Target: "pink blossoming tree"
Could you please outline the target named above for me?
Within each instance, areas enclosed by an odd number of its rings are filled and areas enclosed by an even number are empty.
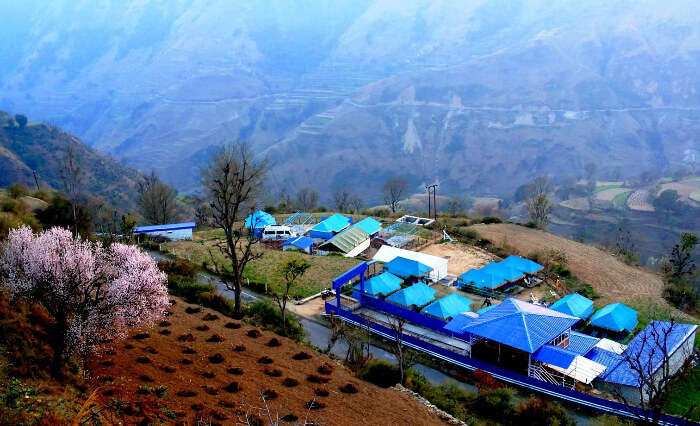
[[[68,356],[76,352],[85,357],[95,346],[108,340],[125,337],[129,327],[147,326],[162,317],[169,305],[166,285],[166,275],[158,269],[154,261],[136,247],[122,244],[113,244],[107,247],[74,237],[69,230],[57,227],[36,235],[26,226],[11,231],[0,253],[0,271],[5,285],[13,296],[24,296],[44,306],[55,320],[52,341],[54,352],[52,367],[54,373],[59,373]]]

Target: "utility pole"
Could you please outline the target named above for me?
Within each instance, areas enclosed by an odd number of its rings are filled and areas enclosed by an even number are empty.
[[[430,217],[431,209],[431,205],[430,188],[431,188],[429,185],[425,186],[425,187],[427,191],[428,199],[428,217]]]
[[[35,184],[38,192],[40,190],[37,174],[35,170],[32,170],[35,182]]]
[[[428,217],[430,217],[431,205],[431,191],[432,189],[433,201],[433,214],[434,220],[437,220],[437,203],[436,194],[437,188],[440,184],[432,184],[426,186],[426,190],[428,191],[428,202],[429,206],[428,213]]]

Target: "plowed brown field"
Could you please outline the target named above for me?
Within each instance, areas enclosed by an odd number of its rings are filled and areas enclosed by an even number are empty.
[[[261,395],[265,394],[273,417],[278,414],[291,424],[303,422],[308,413],[308,422],[335,425],[358,424],[394,425],[399,424],[425,425],[443,423],[436,415],[410,396],[393,389],[384,389],[359,380],[346,369],[329,358],[293,341],[233,320],[211,310],[190,305],[178,298],[173,298],[176,302],[166,320],[154,328],[139,331],[126,340],[110,344],[89,361],[102,399],[123,401],[128,423],[140,423],[157,415],[170,421],[194,424],[201,420],[218,424],[239,424],[247,416],[268,425],[265,414],[257,409],[264,407]],[[158,396],[142,386],[156,389],[160,386],[168,386],[165,395]]]

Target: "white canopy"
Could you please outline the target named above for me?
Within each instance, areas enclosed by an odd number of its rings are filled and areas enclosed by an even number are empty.
[[[395,257],[401,257],[416,261],[433,268],[429,276],[431,280],[438,281],[446,276],[447,276],[448,264],[448,259],[423,253],[398,248],[387,245],[382,245],[373,258],[373,260],[385,263],[392,261]]]
[[[593,361],[581,356],[576,356],[571,363],[569,367],[565,369],[551,364],[545,364],[550,368],[585,384],[589,384],[605,370],[606,366]]]
[[[626,348],[626,346],[606,338],[602,338],[595,346],[601,349],[616,353],[617,354],[621,354]]]

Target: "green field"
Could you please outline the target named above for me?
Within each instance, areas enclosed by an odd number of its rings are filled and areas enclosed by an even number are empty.
[[[676,415],[686,415],[691,406],[695,406],[693,410],[689,415],[690,419],[696,422],[700,422],[700,392],[697,391],[697,384],[700,383],[700,365],[696,365],[690,373],[670,385],[671,389],[668,401],[665,408],[665,412]]]
[[[689,198],[697,202],[700,202],[700,190],[697,190],[690,194]]]
[[[619,209],[625,209],[627,205],[627,199],[629,195],[632,192],[625,192],[623,193],[618,194],[613,198],[612,203],[614,208]]]
[[[610,184],[606,185],[602,185],[596,186],[596,187],[594,192],[597,193],[606,190],[610,189],[621,188],[622,186],[623,185],[615,184]]]
[[[312,265],[289,293],[292,297],[296,296],[305,297],[318,293],[323,288],[331,287],[331,280],[360,262],[360,260],[334,255],[322,256],[299,254]],[[204,262],[211,264],[210,248],[218,265],[226,265],[226,259],[213,245],[215,241],[223,235],[222,230],[212,230],[198,231],[194,233],[194,241],[183,241],[167,243],[163,246],[170,252],[181,258],[185,258],[199,265]],[[256,283],[267,283],[270,289],[278,291],[283,289],[284,279],[279,270],[279,266],[294,253],[269,249],[263,249],[264,256],[260,259],[249,263],[244,273],[245,278]]]

